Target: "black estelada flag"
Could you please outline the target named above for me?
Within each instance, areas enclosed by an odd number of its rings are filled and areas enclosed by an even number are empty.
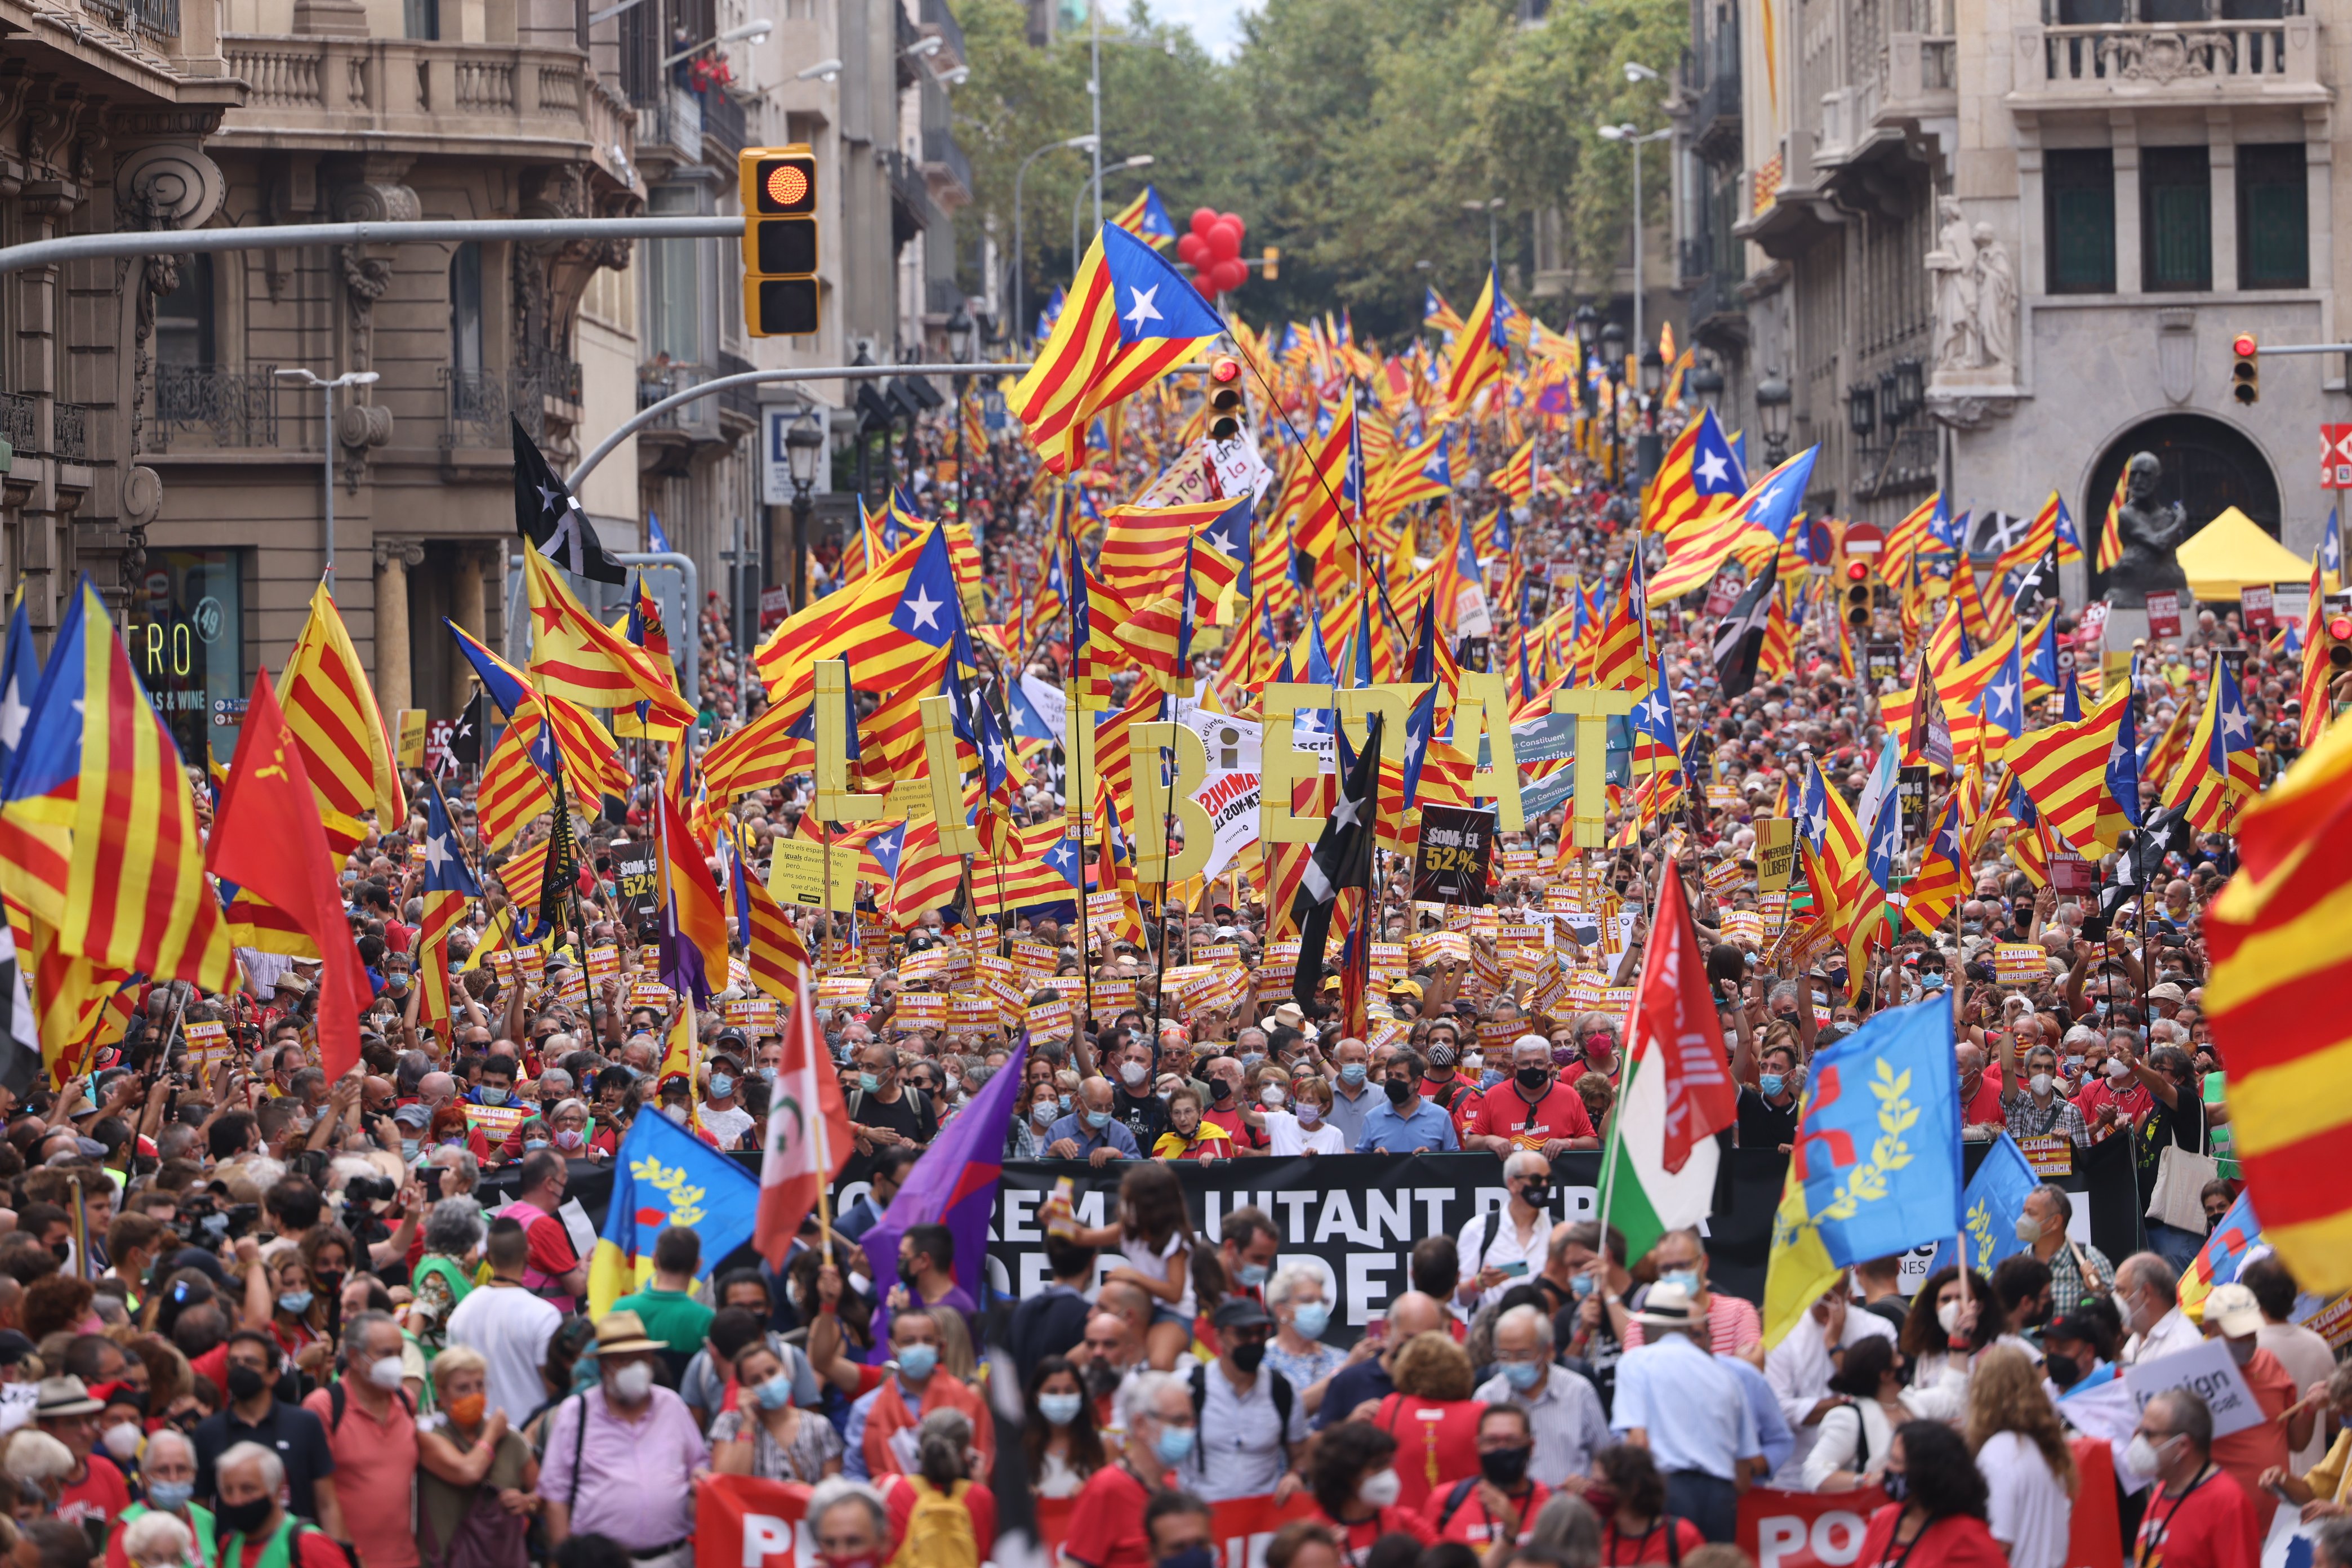
[[[1337,807],[1326,823],[1294,900],[1294,912],[1299,925],[1301,942],[1294,975],[1294,996],[1303,1011],[1312,1006],[1320,988],[1325,951],[1339,892],[1348,889],[1370,889],[1383,723],[1376,713],[1370,718],[1366,746],[1345,773]]]
[[[573,575],[616,585],[627,583],[627,569],[604,549],[585,511],[553,470],[524,428],[511,416],[516,510],[519,531],[549,560]]]
[[[2012,616],[2021,619],[2043,600],[2056,598],[2060,592],[2056,545],[2054,542],[2022,572],[2018,580],[2012,602]]]
[[[483,753],[483,728],[486,716],[486,693],[478,686],[473,696],[463,710],[450,735],[447,746],[448,754],[453,763],[460,767],[480,768]]]
[[[0,1022],[6,1026],[0,1032],[0,1086],[22,1100],[45,1078],[37,1019],[28,992],[27,979],[8,926],[0,921]]]
[[[1722,694],[1728,699],[1745,695],[1753,686],[1777,586],[1777,560],[1751,583],[1719,624],[1714,646],[1714,657]]]

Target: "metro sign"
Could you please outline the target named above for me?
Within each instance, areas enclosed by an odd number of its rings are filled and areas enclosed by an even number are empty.
[[[2330,489],[2352,489],[2352,424],[2323,424],[2320,428],[2322,447],[2320,487]]]

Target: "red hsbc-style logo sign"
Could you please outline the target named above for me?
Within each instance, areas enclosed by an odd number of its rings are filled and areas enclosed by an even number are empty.
[[[1737,1543],[1761,1568],[1848,1568],[1859,1556],[1872,1513],[1889,1501],[1879,1488],[1836,1493],[1805,1493],[1755,1487],[1741,1496],[1738,1512]]]

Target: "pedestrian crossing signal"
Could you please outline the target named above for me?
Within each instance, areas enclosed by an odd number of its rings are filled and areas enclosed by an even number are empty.
[[[739,156],[740,194],[745,226],[742,243],[745,323],[751,336],[805,335],[816,332],[820,320],[819,245],[815,156],[805,143],[779,148],[746,149]]]

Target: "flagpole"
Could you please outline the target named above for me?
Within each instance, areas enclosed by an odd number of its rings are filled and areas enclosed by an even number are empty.
[[[468,873],[474,879],[478,889],[484,886],[483,875],[477,867],[474,858],[467,854],[464,839],[438,780],[429,767],[425,770],[427,782],[439,803],[445,818],[450,825],[452,837]]]

